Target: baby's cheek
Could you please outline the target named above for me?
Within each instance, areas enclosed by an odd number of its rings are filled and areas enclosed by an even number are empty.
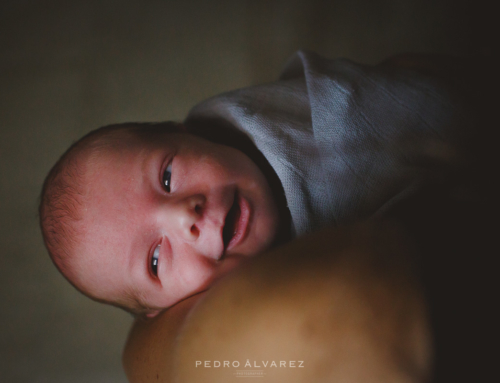
[[[215,264],[203,258],[186,264],[184,267],[184,271],[182,274],[182,278],[179,282],[184,286],[183,290],[185,295],[188,296],[205,289],[211,284],[215,277],[217,268]]]
[[[269,201],[266,207],[259,212],[260,217],[259,218],[260,224],[257,228],[256,233],[256,244],[258,252],[262,252],[269,249],[272,245],[277,235],[280,222],[278,210],[273,201]]]

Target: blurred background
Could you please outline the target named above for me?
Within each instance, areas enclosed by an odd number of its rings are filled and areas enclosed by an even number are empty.
[[[82,296],[59,275],[44,249],[37,221],[37,204],[42,182],[49,169],[68,146],[88,131],[114,122],[181,120],[195,103],[220,92],[276,79],[284,62],[297,49],[310,49],[331,58],[343,56],[363,63],[375,63],[397,52],[431,52],[468,56],[491,55],[494,40],[492,12],[487,1],[418,0],[246,0],[177,1],[173,0],[88,0],[58,1],[5,0],[0,3],[0,271],[0,382],[127,382],[121,367],[121,352],[133,317],[117,309],[97,304]]]

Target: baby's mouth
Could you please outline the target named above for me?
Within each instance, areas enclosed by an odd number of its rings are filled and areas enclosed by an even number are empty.
[[[239,219],[240,219],[241,211],[239,204],[238,194],[236,191],[234,198],[233,203],[226,217],[222,235],[223,239],[224,246],[224,250],[226,250],[229,244],[237,232]]]

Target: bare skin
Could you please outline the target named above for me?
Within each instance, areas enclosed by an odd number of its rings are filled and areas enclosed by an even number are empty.
[[[425,381],[430,370],[431,348],[425,307],[418,285],[414,282],[410,265],[406,262],[408,254],[403,238],[390,227],[357,227],[329,230],[296,240],[286,246],[255,258],[220,281],[208,291],[185,300],[151,320],[137,320],[132,328],[123,356],[124,367],[130,382],[235,382],[237,370],[259,370],[265,373],[262,380],[281,382],[408,382]],[[223,367],[223,361],[239,361],[240,367]],[[214,361],[221,361],[221,367],[214,366]],[[252,367],[244,367],[248,359]],[[273,360],[278,367],[270,367]],[[287,367],[279,366],[284,361]],[[206,360],[211,367],[205,367]]]

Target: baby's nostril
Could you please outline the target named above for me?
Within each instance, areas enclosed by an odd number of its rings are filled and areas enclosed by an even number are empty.
[[[199,236],[199,229],[195,226],[197,225],[192,225],[190,230],[193,235],[197,237]]]
[[[195,207],[195,211],[196,213],[201,215],[202,211],[202,207],[200,205],[196,205]]]

